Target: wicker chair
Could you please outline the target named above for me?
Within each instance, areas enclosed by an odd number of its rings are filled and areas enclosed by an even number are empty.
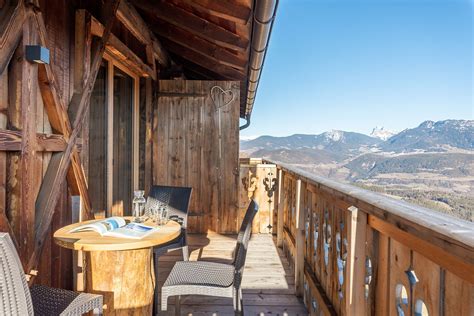
[[[232,264],[228,264],[200,261],[184,261],[176,263],[162,288],[161,309],[166,312],[168,297],[173,296],[177,296],[175,308],[176,315],[180,315],[180,296],[185,295],[203,295],[233,298],[234,306],[234,311],[236,315],[242,315],[243,311],[241,283],[244,269],[248,245],[251,233],[253,220],[258,210],[258,206],[256,202],[252,200],[247,210],[237,238],[237,242],[234,253],[234,259]]]
[[[168,208],[169,216],[177,216],[182,224],[181,234],[173,240],[165,244],[155,247],[154,248],[154,270],[156,278],[158,277],[158,260],[160,256],[170,251],[181,249],[183,256],[183,260],[187,261],[189,258],[189,254],[186,231],[187,223],[188,209],[192,192],[192,188],[188,187],[175,187],[171,186],[153,185],[149,193],[145,207],[145,213],[149,213],[152,207],[156,207],[162,204],[166,204]],[[154,295],[154,306],[157,311],[159,301],[158,286],[156,281]]]
[[[40,285],[34,285],[29,290],[21,263],[10,236],[6,233],[0,233],[0,315],[46,315],[50,316],[59,315],[81,315],[90,311],[94,311],[94,315],[101,315],[102,311],[103,299],[101,295],[88,294],[53,288]]]

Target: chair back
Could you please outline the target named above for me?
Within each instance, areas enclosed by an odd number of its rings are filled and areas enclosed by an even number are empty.
[[[233,264],[235,268],[234,285],[236,288],[240,288],[241,283],[245,264],[248,246],[249,241],[251,236],[252,227],[252,223],[254,218],[258,211],[258,205],[253,199],[250,203],[246,212],[239,231],[237,239],[237,242],[234,254],[234,260]]]
[[[168,207],[168,215],[170,216],[175,215],[179,217],[183,218],[183,228],[187,228],[187,221],[188,209],[192,192],[192,188],[188,187],[165,186],[161,185],[153,185],[149,193],[145,207],[145,212],[148,212],[152,207],[157,206],[161,204],[166,204]]]
[[[0,233],[0,315],[33,315],[33,307],[30,292],[26,280],[20,259],[17,253],[14,245],[10,237],[7,233]]]

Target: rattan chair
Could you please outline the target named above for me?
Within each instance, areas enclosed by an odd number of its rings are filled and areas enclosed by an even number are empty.
[[[170,186],[154,185],[150,190],[145,207],[145,214],[149,214],[152,207],[158,207],[163,204],[167,205],[169,216],[173,216],[177,217],[181,224],[182,228],[180,235],[172,241],[154,248],[154,269],[156,280],[158,277],[158,260],[160,256],[170,251],[181,249],[183,256],[183,260],[187,261],[189,258],[189,254],[186,231],[187,223],[188,209],[192,192],[192,188],[188,187],[180,187]],[[158,286],[156,281],[154,295],[154,306],[157,311],[159,301]]]
[[[241,315],[243,311],[241,285],[248,245],[251,234],[253,220],[258,210],[258,206],[256,202],[252,200],[247,210],[244,218],[237,238],[237,242],[234,253],[234,259],[232,264],[219,263],[200,261],[184,261],[176,263],[162,288],[161,295],[161,310],[166,312],[168,297],[177,295],[175,307],[176,316],[180,314],[180,296],[187,295],[202,295],[233,298],[234,306],[234,311],[236,315]]]
[[[21,263],[10,236],[6,233],[0,233],[0,315],[43,315],[47,316],[64,315],[81,315],[90,311],[94,311],[94,315],[101,315],[102,311],[103,299],[101,295],[81,293],[39,285],[35,285],[29,290]]]

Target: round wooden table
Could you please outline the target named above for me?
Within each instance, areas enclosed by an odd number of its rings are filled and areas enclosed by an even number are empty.
[[[85,292],[104,295],[104,315],[152,315],[155,279],[153,265],[153,247],[170,241],[179,236],[181,229],[180,224],[170,221],[155,232],[139,240],[110,237],[104,237],[95,232],[83,232],[69,233],[74,227],[99,220],[91,220],[66,226],[54,232],[54,240],[59,246],[74,250],[84,251],[84,261],[86,277]],[[145,222],[146,225],[154,226],[153,222]],[[131,216],[125,218],[131,221]]]

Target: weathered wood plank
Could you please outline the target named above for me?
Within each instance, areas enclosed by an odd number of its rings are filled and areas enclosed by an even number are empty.
[[[170,59],[166,51],[160,42],[150,30],[147,24],[133,6],[127,1],[123,0],[120,3],[117,13],[117,17],[120,22],[139,40],[143,43],[151,46],[154,58],[156,58],[160,64],[166,67],[170,64]]]
[[[305,185],[298,179],[296,182],[295,204],[296,222],[295,243],[296,241],[295,266],[295,277],[296,293],[298,296],[302,296],[304,291],[303,286],[304,266],[304,259],[305,237],[304,226],[305,220],[306,210],[304,206],[305,194]]]
[[[344,280],[345,290],[345,315],[362,315],[366,314],[365,292],[365,287],[366,257],[365,250],[367,222],[367,215],[362,211],[350,206],[346,213],[347,237],[347,255]]]
[[[110,34],[110,37],[107,43],[106,48],[107,52],[130,69],[138,74],[139,76],[150,77],[156,81],[156,72],[139,57],[125,44],[113,34]],[[91,16],[91,31],[94,36],[102,37],[104,30],[104,26],[95,18]]]
[[[143,0],[134,1],[134,5],[149,12],[158,18],[181,27],[187,31],[204,38],[207,40],[224,47],[236,50],[246,50],[249,44],[249,40],[238,35],[222,27],[168,2],[151,3],[151,2]]]
[[[0,148],[0,217],[0,226],[4,228],[3,232],[8,230],[12,238],[14,238],[10,231],[11,230],[10,225],[6,217],[7,195],[6,197],[7,181],[7,154]],[[8,80],[8,71],[3,71],[5,72],[0,73],[0,129],[5,129],[7,126],[7,121],[8,99],[9,94],[8,87],[9,87]],[[0,146],[4,142],[0,140]]]
[[[420,300],[425,304],[429,315],[436,316],[440,315],[442,305],[440,300],[441,278],[441,270],[440,266],[434,263],[425,257],[416,252],[413,252],[412,267],[413,271],[418,279],[418,281],[414,287],[413,285],[413,292],[412,294],[414,299],[413,308],[417,312],[417,301]]]
[[[172,24],[159,20],[155,20],[151,26],[152,30],[157,34],[188,49],[195,51],[212,59],[216,63],[232,67],[241,70],[246,70],[247,66],[247,59],[242,56],[238,56],[233,52],[216,44],[203,39],[197,35],[188,32]]]
[[[59,151],[63,151],[66,147],[66,141],[62,135],[54,134],[50,134],[36,133],[36,142],[35,151],[48,151],[52,152]],[[0,129],[0,151],[21,151],[22,145],[22,132],[10,130]]]
[[[390,248],[389,253],[390,257],[388,285],[387,298],[386,304],[388,305],[388,315],[391,316],[399,315],[399,310],[403,311],[405,315],[412,315],[413,298],[410,294],[410,283],[408,279],[406,271],[410,270],[412,262],[410,249],[392,238],[390,238]],[[383,304],[384,300],[380,303]]]
[[[282,247],[283,239],[283,228],[284,224],[283,222],[284,210],[283,206],[284,200],[283,184],[284,180],[283,171],[280,169],[278,169],[278,186],[277,199],[277,203],[276,203],[278,211],[277,220],[277,245],[278,247]]]
[[[11,13],[10,18],[4,21],[0,22],[0,30],[3,30],[0,34],[0,74],[2,74],[7,66],[10,60],[14,53],[17,46],[20,41],[22,33],[22,29],[24,22],[28,16],[28,14],[25,8],[23,1],[18,1],[16,8],[6,7],[1,10],[9,10]]]
[[[390,271],[390,241],[389,237],[383,234],[379,233],[378,236],[379,242],[378,240],[377,258],[375,258],[377,263],[377,268],[375,278],[372,282],[375,282],[375,292],[374,299],[379,303],[375,305],[375,315],[388,315],[389,303],[389,299]]]
[[[213,57],[209,57],[201,52],[194,51],[182,45],[167,39],[163,38],[162,41],[169,51],[173,52],[179,55],[183,58],[212,71],[222,75],[233,80],[243,81],[246,77],[246,73],[242,70],[221,64],[220,60]]]
[[[42,164],[36,152],[36,108],[38,88],[38,68],[37,64],[24,60],[22,62],[22,79],[21,102],[22,137],[21,146],[21,203],[22,207],[21,216],[21,235],[20,248],[21,258],[28,258],[33,251],[34,243],[35,203],[36,197],[36,185],[41,181],[42,175],[41,169],[37,166]],[[38,35],[33,17],[30,17],[23,23],[22,46],[36,45],[38,41]]]
[[[180,0],[180,2],[183,2],[217,17],[237,23],[244,24],[248,24],[251,14],[251,9],[248,1],[244,1],[240,0],[239,1],[231,0],[212,1],[206,0]]]
[[[7,162],[6,179],[7,180],[6,187],[5,219],[8,218],[11,229],[11,235],[15,237],[20,244],[21,232],[21,188],[21,168],[20,161],[21,157],[19,152],[8,152],[6,155]],[[22,63],[24,50],[23,45],[19,45],[15,51],[8,68],[8,103],[6,116],[7,118],[6,127],[20,131],[22,129],[21,112],[22,71]]]
[[[458,277],[454,274],[446,270],[444,280],[444,304],[443,309],[444,315],[458,315],[463,316],[474,315],[474,284],[465,281]]]

